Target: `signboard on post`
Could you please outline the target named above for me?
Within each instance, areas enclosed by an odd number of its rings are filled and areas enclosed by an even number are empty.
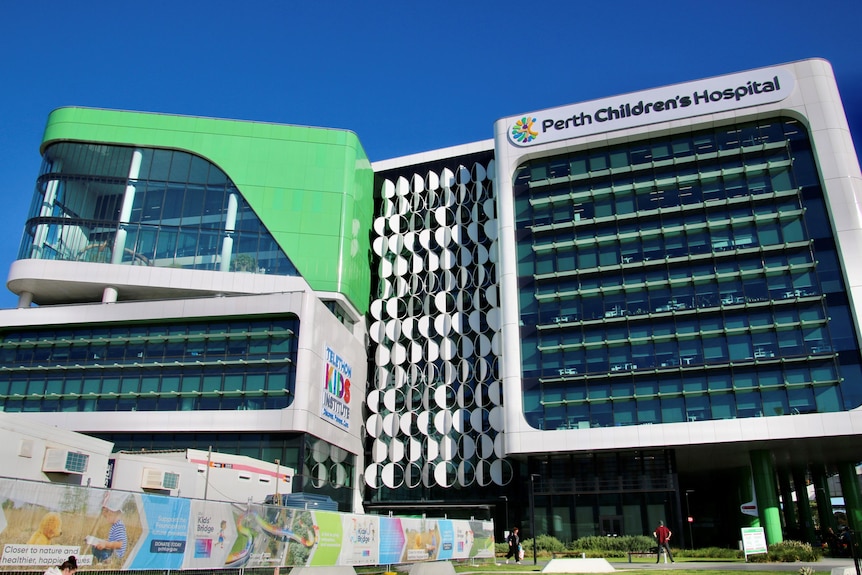
[[[767,553],[768,551],[763,527],[741,528],[741,530],[744,554],[746,562],[749,555]]]

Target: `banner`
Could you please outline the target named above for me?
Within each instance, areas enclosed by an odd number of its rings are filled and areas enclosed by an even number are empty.
[[[196,500],[143,493],[132,493],[67,485],[0,479],[0,571],[33,571],[61,563],[72,554],[88,570],[128,570],[233,569],[241,567],[344,566],[409,563],[439,560],[494,557],[493,522],[412,517],[391,517],[308,510],[257,504],[242,504]]]

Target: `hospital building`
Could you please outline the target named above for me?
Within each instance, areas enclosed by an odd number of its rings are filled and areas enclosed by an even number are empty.
[[[7,215],[24,223],[23,238],[6,282],[19,307],[0,311],[0,409],[111,441],[119,450],[206,449],[274,461],[296,470],[290,489],[331,496],[343,511],[495,519],[498,534],[517,524],[525,537],[546,533],[565,541],[592,535],[645,535],[664,519],[680,546],[736,546],[741,527],[762,526],[769,544],[786,539],[816,541],[818,527],[862,529],[862,498],[855,468],[862,460],[862,374],[860,350],[862,299],[862,176],[833,72],[827,61],[811,59],[518,114],[488,124],[488,140],[371,162],[357,135],[349,131],[256,122],[70,107],[50,113],[39,150],[42,158],[29,213]],[[830,497],[843,496],[844,511],[836,515]]]

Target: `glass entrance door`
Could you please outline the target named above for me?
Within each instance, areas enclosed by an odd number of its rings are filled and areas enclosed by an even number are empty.
[[[622,516],[601,516],[600,520],[601,536],[618,536],[622,535]]]

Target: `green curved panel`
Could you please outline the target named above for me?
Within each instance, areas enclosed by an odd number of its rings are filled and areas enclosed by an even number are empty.
[[[274,238],[314,290],[343,293],[363,313],[367,312],[370,290],[370,252],[369,233],[373,217],[373,170],[356,134],[348,131],[245,121],[70,107],[58,109],[50,114],[42,141],[42,150],[51,143],[59,141],[77,141],[184,150],[201,156],[219,166],[231,179]]]

